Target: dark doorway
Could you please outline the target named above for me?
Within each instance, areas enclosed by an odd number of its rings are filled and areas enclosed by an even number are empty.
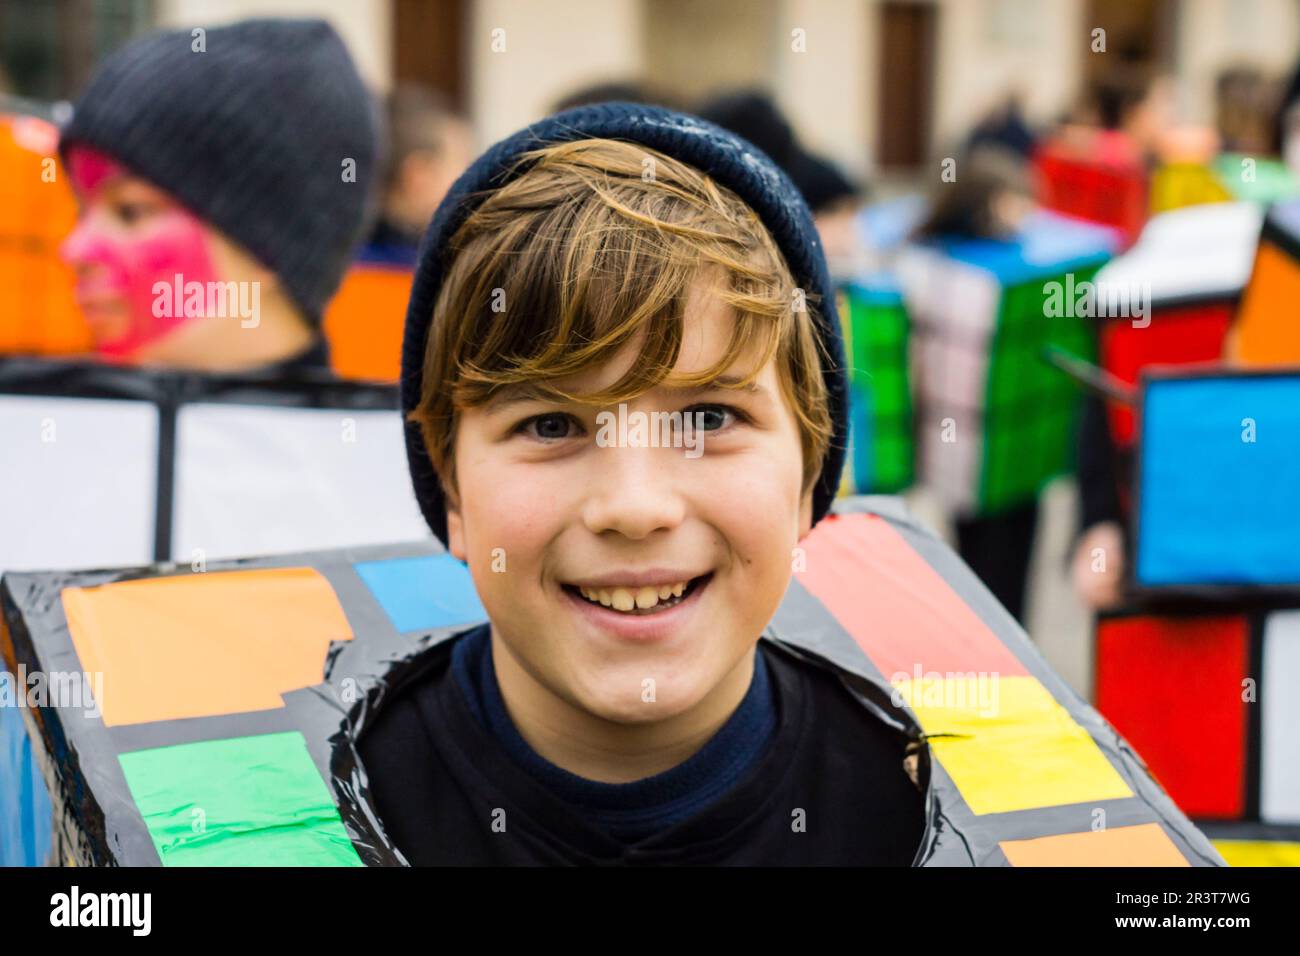
[[[394,78],[397,83],[412,83],[441,92],[453,108],[464,112],[466,106],[466,60],[464,52],[468,15],[466,0],[394,0]]]
[[[1175,4],[1169,0],[1088,0],[1086,28],[1081,42],[1086,44],[1084,79],[1090,87],[1118,68],[1137,72],[1149,79],[1172,68],[1174,63]],[[1104,54],[1093,51],[1093,31],[1098,28],[1105,29],[1106,50]]]
[[[928,3],[886,1],[880,5],[881,17],[879,144],[879,164],[885,168],[917,167],[927,160],[931,122],[936,8]]]

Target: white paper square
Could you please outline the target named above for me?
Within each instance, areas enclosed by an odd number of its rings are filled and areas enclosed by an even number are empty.
[[[149,563],[153,556],[157,470],[158,416],[156,405],[144,402],[56,397],[0,395],[0,448],[4,451],[0,472],[0,571],[83,569]]]
[[[1260,704],[1262,708],[1260,813],[1263,822],[1279,824],[1300,824],[1300,610],[1271,612],[1265,620]]]
[[[347,547],[422,539],[430,536],[411,490],[399,412],[296,408],[210,403],[183,405],[178,415],[172,559],[188,563],[195,560]]]

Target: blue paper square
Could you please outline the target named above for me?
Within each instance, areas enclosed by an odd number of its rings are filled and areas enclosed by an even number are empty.
[[[1143,405],[1136,580],[1146,586],[1197,585],[1255,585],[1294,586],[1300,583],[1300,512],[1294,500],[1300,485],[1300,375],[1268,374],[1155,379],[1147,382]]]
[[[478,597],[469,571],[459,560],[447,554],[356,563],[354,567],[399,632],[473,624],[485,621],[486,613]]]

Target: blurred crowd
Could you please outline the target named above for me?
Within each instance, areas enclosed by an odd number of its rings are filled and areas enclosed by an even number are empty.
[[[75,301],[90,352],[117,365],[277,376],[348,371],[351,342],[374,353],[356,366],[371,378],[395,380],[402,305],[422,234],[450,188],[475,155],[474,124],[433,90],[401,84],[379,102],[366,89],[338,35],[318,20],[281,35],[259,26],[243,30],[249,65],[237,89],[209,80],[152,36],[124,46],[101,64],[59,133],[57,151],[76,198],[75,223],[58,247],[75,278]],[[635,76],[578,89],[552,105],[554,111],[612,100],[655,103],[696,114],[740,134],[777,161],[807,200],[834,276],[846,283],[890,273],[901,250],[975,242],[1016,244],[1043,205],[1089,219],[1089,210],[1067,208],[1075,190],[1054,188],[1043,156],[1151,177],[1172,165],[1207,167],[1224,154],[1271,157],[1300,176],[1300,68],[1290,79],[1236,67],[1218,77],[1215,127],[1195,128],[1178,123],[1171,78],[1121,66],[1088,89],[1076,108],[1048,128],[1029,123],[1014,90],[975,124],[946,160],[915,181],[914,197],[874,197],[871,189],[803,145],[797,117],[785,117],[768,90],[722,89],[688,103]],[[1108,435],[1101,398],[1081,391],[1078,450],[1081,508],[1073,581],[1086,605],[1102,611],[1122,602],[1126,520],[1117,488],[1125,482],[1122,461]],[[959,550],[1009,610],[1023,619],[1029,558],[1038,522],[1039,502],[1033,494],[1009,507],[953,513]],[[256,302],[237,298],[244,323],[194,321],[213,303],[179,288],[161,307],[155,284],[181,274],[210,288],[257,288]],[[223,117],[256,134],[257,143],[233,143],[174,120],[179,97],[196,117]],[[1151,209],[1144,195],[1141,209],[1092,216],[1117,231],[1116,253],[1134,241]],[[11,104],[8,135],[41,153],[41,132]],[[341,151],[356,160],[350,175],[312,160]],[[1115,557],[1098,572],[1091,557],[1099,549]],[[877,228],[883,220],[894,224],[886,239]]]

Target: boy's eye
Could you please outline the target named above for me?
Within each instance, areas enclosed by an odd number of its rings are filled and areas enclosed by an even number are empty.
[[[705,430],[719,430],[728,426],[734,421],[743,417],[739,411],[729,406],[716,404],[700,404],[687,409],[685,413],[692,416],[692,423]]]
[[[571,437],[570,427],[579,425],[570,414],[556,412],[535,416],[520,423],[515,431],[524,434],[541,441],[556,441]]]
[[[148,218],[158,210],[151,204],[140,202],[123,202],[117,204],[114,210],[118,218],[126,225],[130,226]]]
[[[533,416],[519,423],[514,429],[514,434],[522,434],[539,442],[556,442],[579,436],[583,433],[583,424],[570,413],[552,412]],[[683,418],[689,418],[691,426],[706,431],[719,431],[732,426],[738,421],[750,421],[745,413],[731,406],[720,404],[700,404],[683,409]]]

